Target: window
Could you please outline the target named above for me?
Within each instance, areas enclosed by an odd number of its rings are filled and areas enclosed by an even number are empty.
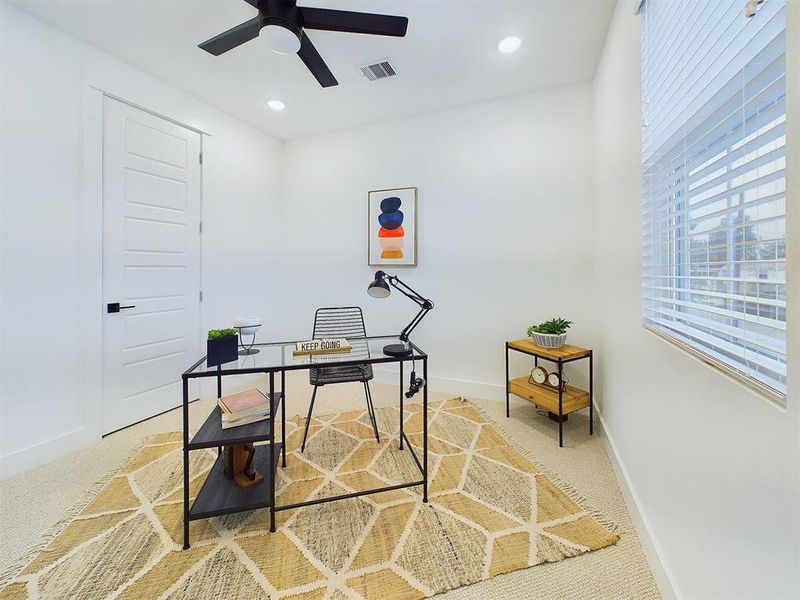
[[[645,0],[642,7],[642,152],[643,174],[642,205],[642,313],[645,326],[698,354],[707,361],[784,403],[786,389],[785,148],[785,0],[765,0],[751,19],[744,16],[745,0]]]

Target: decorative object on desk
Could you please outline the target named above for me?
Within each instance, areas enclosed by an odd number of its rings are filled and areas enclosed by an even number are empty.
[[[255,388],[222,397],[217,401],[221,411],[221,426],[222,430],[265,420],[270,417],[270,405],[269,398],[262,392]]]
[[[417,187],[370,191],[368,195],[368,265],[373,266],[391,265],[402,266],[416,266],[417,240]]]
[[[230,329],[212,329],[208,331],[207,350],[207,366],[211,367],[238,360],[238,339],[236,329],[228,328]]]
[[[257,330],[262,326],[262,321],[260,317],[237,317],[234,323],[234,328],[239,331],[239,338],[242,349],[239,351],[239,355],[248,355],[257,353],[261,350],[254,348]],[[244,343],[243,336],[252,336],[251,342],[248,347]]]
[[[300,342],[296,342],[293,356],[308,355],[313,355],[339,353],[350,352],[353,348],[345,338],[340,338],[338,339],[328,339],[312,340]]]
[[[607,516],[584,504],[581,493],[516,445],[477,406],[455,399],[430,403],[431,423],[441,423],[431,485],[437,489],[435,500],[423,505],[421,494],[398,491],[282,513],[277,532],[270,535],[268,511],[192,523],[193,535],[204,542],[185,552],[175,549],[180,537],[182,506],[176,502],[182,479],[181,433],[163,433],[150,438],[131,461],[113,477],[20,574],[12,577],[2,597],[26,599],[31,588],[41,598],[106,598],[121,590],[127,598],[156,598],[170,594],[201,598],[212,583],[215,598],[267,597],[268,590],[314,589],[321,598],[330,582],[330,573],[343,588],[368,600],[380,600],[392,596],[415,600],[510,572],[564,560],[581,561],[580,557],[616,543],[619,538]],[[305,456],[299,453],[304,417],[287,420],[290,469],[281,470],[278,503],[303,502],[344,488],[358,490],[371,486],[377,476],[389,483],[401,481],[417,468],[409,461],[399,460],[398,433],[385,428],[387,443],[376,452],[374,437],[350,434],[370,425],[367,409],[314,419]],[[651,580],[645,561],[630,560],[632,543],[625,543],[609,553],[596,554],[590,568],[607,579],[618,597],[642,597],[600,571],[630,562],[620,572],[644,573]],[[218,450],[211,448],[199,451],[197,470],[192,472],[191,490],[199,489],[208,476]],[[613,475],[606,469],[584,477],[584,486],[613,485]],[[380,423],[397,423],[399,407],[376,408]],[[408,424],[420,423],[421,405],[408,403]],[[263,485],[241,493],[259,496],[268,493]],[[102,577],[75,577],[74,573],[109,573]],[[624,515],[624,503],[615,501],[610,507]],[[519,526],[535,518],[536,530]],[[549,566],[542,573],[530,575],[547,581]],[[411,440],[421,444],[421,433],[415,433]]]
[[[410,334],[423,318],[434,306],[432,301],[423,297],[417,292],[401,281],[398,277],[386,274],[384,271],[380,270],[375,273],[374,281],[368,286],[368,294],[372,297],[381,299],[390,296],[392,286],[421,307],[419,312],[413,319],[402,331],[399,336],[402,344],[391,344],[384,347],[383,352],[389,356],[406,356],[411,354],[412,350],[409,341]]]
[[[538,325],[534,325],[528,328],[528,334],[534,341],[539,346],[546,348],[560,348],[566,343],[567,335],[567,329],[571,326],[572,322],[559,317],[555,317]]]
[[[230,446],[223,447],[222,452],[223,470],[225,477],[232,480],[243,489],[248,489],[260,484],[263,480],[263,476],[254,469],[253,464],[253,460],[255,456],[255,447],[253,443],[243,443]]]

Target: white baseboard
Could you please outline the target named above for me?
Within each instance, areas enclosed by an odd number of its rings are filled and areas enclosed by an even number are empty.
[[[429,377],[428,386],[431,391],[451,393],[457,395],[502,401],[505,400],[505,385],[442,377]],[[376,381],[383,384],[398,385],[398,370],[391,371],[387,369],[374,370]],[[406,365],[404,372],[403,384],[404,388],[408,386],[411,369]],[[417,376],[422,376],[421,369],[417,371]]]
[[[99,439],[91,434],[90,430],[85,427],[81,427],[0,457],[0,480],[8,478],[28,470],[45,464],[81,448]]]
[[[594,414],[598,417],[601,435],[606,447],[609,458],[624,497],[634,525],[660,592],[665,600],[682,600],[683,597],[650,522],[642,506],[640,498],[632,482],[612,436],[608,429],[600,411],[595,407]]]

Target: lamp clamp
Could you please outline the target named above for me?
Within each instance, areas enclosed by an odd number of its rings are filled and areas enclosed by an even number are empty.
[[[409,386],[408,390],[405,394],[405,397],[409,399],[413,397],[426,383],[425,379],[420,377],[416,377],[416,373],[412,370],[410,377]]]

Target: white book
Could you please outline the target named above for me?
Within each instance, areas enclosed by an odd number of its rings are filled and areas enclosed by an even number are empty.
[[[263,417],[261,416],[269,417],[270,413],[269,406],[261,410],[252,412],[245,414],[238,414],[234,415],[222,413],[221,418],[223,422],[233,423],[241,421],[245,419],[249,419],[255,417]]]
[[[270,407],[268,403],[261,405],[233,414],[227,412],[223,409],[221,413],[223,420],[232,421],[253,416],[264,415],[269,415],[270,411]]]
[[[269,419],[269,415],[252,415],[254,416],[247,417],[231,422],[227,421],[223,419],[221,422],[221,427],[223,430],[232,428],[253,423],[263,421]]]

